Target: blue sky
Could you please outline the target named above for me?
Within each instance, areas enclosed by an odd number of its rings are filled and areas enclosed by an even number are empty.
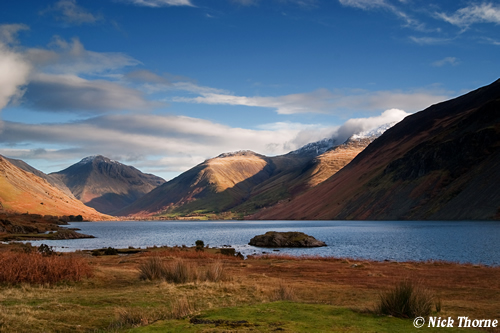
[[[435,4],[416,0],[19,0],[0,3],[0,154],[24,160],[46,173],[60,170],[90,155],[101,154],[168,179],[206,159],[224,152],[247,149],[268,155],[283,154],[324,137],[337,137],[340,142],[349,135],[387,122],[400,120],[406,115],[498,80],[500,69],[500,3],[491,1],[443,0]]]

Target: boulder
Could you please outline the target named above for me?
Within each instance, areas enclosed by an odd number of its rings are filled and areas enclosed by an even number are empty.
[[[249,245],[260,247],[318,247],[327,246],[324,242],[317,240],[313,237],[301,232],[280,232],[270,231],[262,235],[258,235],[254,237],[250,240]]]

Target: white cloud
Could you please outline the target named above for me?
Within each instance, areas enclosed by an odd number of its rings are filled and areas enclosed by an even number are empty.
[[[0,79],[0,110],[4,108],[9,102],[21,96],[23,92],[22,87],[26,84],[32,68],[29,62],[25,59],[23,55],[4,43],[15,43],[15,37],[18,31],[27,29],[27,27],[20,25],[4,25],[0,27]]]
[[[25,30],[29,30],[28,26],[24,24],[3,24],[5,25],[0,25],[0,43],[7,44],[13,44],[17,43],[17,36],[19,32]]]
[[[342,5],[347,6],[354,7],[366,10],[376,8],[389,8],[393,7],[384,0],[339,0],[339,1]]]
[[[248,149],[264,154],[279,154],[287,152],[284,145],[298,133],[297,129],[268,130],[235,128],[201,119],[179,116],[137,115],[109,115],[66,124],[28,124],[5,122],[4,132],[0,134],[0,142],[15,148],[8,151],[0,150],[8,156],[15,156],[22,158],[21,154],[25,154],[25,158],[47,159],[65,155],[63,159],[80,158],[89,155],[100,154],[113,157],[119,160],[135,159],[145,163],[149,160],[177,161],[177,165],[157,164],[156,169],[160,167],[166,171],[184,171],[207,158],[211,158],[224,152]],[[26,149],[21,147],[28,144],[35,145],[42,150]],[[47,149],[51,146],[60,146],[56,151]]]
[[[189,6],[194,7],[194,6],[191,1],[192,0],[120,0],[123,2],[127,2],[138,6],[153,7],[178,6]]]
[[[60,0],[53,5],[49,7],[45,10],[40,13],[43,14],[51,12],[57,15],[56,19],[64,21],[71,24],[80,25],[86,23],[95,23],[102,19],[99,15],[95,15],[91,13],[76,3],[76,0]]]
[[[477,23],[489,23],[500,24],[500,5],[495,5],[492,3],[483,3],[479,4],[474,4],[460,9],[454,13],[450,15],[443,13],[436,13],[436,16],[449,23],[463,28],[467,28],[471,25]]]
[[[411,17],[406,13],[402,10],[385,0],[339,0],[340,3],[345,6],[359,8],[365,10],[383,9],[388,11],[392,13],[405,22],[407,27],[410,27],[417,30],[425,31],[426,29],[424,24],[415,19]],[[402,3],[406,3],[403,0]]]
[[[170,172],[183,172],[206,159],[214,157],[221,153],[245,149],[266,155],[280,155],[299,148],[308,143],[327,138],[335,138],[339,144],[353,134],[368,130],[389,122],[399,121],[409,113],[399,110],[388,110],[377,116],[368,118],[350,119],[341,126],[325,126],[317,124],[282,123],[264,124],[256,129],[247,129],[232,127],[197,118],[168,115],[128,115],[124,114],[100,116],[85,120],[70,123],[32,124],[5,122],[4,132],[0,134],[0,143],[11,147],[0,149],[0,153],[7,156],[30,160],[49,160],[52,164],[70,160],[78,160],[89,155],[101,154],[120,161],[131,161],[145,171],[160,174]]]
[[[280,114],[315,113],[335,113],[349,111],[373,111],[397,108],[415,111],[425,108],[432,104],[445,100],[449,96],[426,91],[401,92],[397,91],[380,91],[370,92],[366,91],[356,92],[343,91],[331,92],[325,89],[321,89],[313,92],[272,97],[254,97],[238,96],[226,94],[210,93],[201,93],[201,96],[192,98],[178,97],[171,99],[175,102],[181,102],[216,105],[235,105],[259,107],[273,108]]]
[[[448,38],[430,37],[417,37],[411,36],[410,39],[414,42],[421,45],[428,45],[445,44],[449,43],[452,39]]]
[[[432,66],[437,67],[441,67],[446,65],[450,65],[455,66],[459,64],[459,62],[457,58],[455,57],[446,57],[442,59],[434,62],[433,61]]]
[[[372,117],[364,118],[360,118],[350,119],[337,129],[335,136],[342,142],[344,141],[354,134],[357,134],[361,132],[369,131],[376,128],[389,123],[394,123],[400,121],[411,114],[399,109],[391,109],[384,111],[381,115]]]
[[[55,37],[51,43],[53,50],[34,49],[28,51],[27,53],[33,63],[43,66],[41,69],[45,72],[57,74],[81,74],[90,75],[105,74],[126,67],[139,65],[141,62],[123,53],[111,52],[95,52],[87,50],[78,38],[74,38],[69,42],[59,37]],[[40,53],[46,53],[45,57],[41,59],[39,57]]]
[[[482,37],[481,39],[485,42],[492,45],[500,46],[500,41],[495,39],[486,37]]]
[[[257,5],[258,1],[259,0],[229,0],[232,2],[240,5],[245,6]]]
[[[5,25],[0,27],[0,98],[0,109],[4,107],[11,101],[23,97],[22,102],[34,110],[43,110],[53,112],[105,113],[111,111],[135,110],[142,111],[165,105],[161,102],[152,102],[147,100],[144,93],[128,86],[118,81],[123,76],[116,72],[126,66],[137,66],[140,62],[122,53],[99,53],[86,50],[81,42],[75,37],[70,43],[60,38],[55,38],[51,45],[54,49],[24,49],[17,47],[16,38],[18,31],[28,29],[23,25]],[[118,80],[109,80],[115,75]],[[8,42],[15,46],[9,46],[4,42]],[[88,79],[96,76],[100,79]]]

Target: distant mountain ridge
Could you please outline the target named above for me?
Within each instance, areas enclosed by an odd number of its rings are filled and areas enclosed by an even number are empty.
[[[86,157],[79,162],[61,171],[49,174],[50,176],[64,184],[76,198],[80,200],[88,206],[92,207],[101,212],[112,215],[117,211],[130,204],[150,191],[166,182],[161,178],[150,174],[146,174],[131,166],[128,166],[100,155]]]
[[[434,105],[405,119],[388,130],[371,144],[348,165],[323,183],[287,203],[280,204],[251,216],[257,219],[348,219],[371,220],[479,220],[500,219],[500,192],[498,188],[500,181],[500,79],[491,84],[454,99]]]
[[[240,214],[247,214],[273,205],[282,200],[288,199],[321,183],[346,165],[384,130],[391,125],[387,125],[384,129],[365,134],[357,139],[352,138],[337,146],[334,138],[326,139],[306,145],[285,155],[269,157],[249,151],[240,151],[221,154],[198,165],[152,191],[132,204],[117,212],[120,215],[147,216],[159,214],[173,217],[194,214],[220,213],[230,211]]]

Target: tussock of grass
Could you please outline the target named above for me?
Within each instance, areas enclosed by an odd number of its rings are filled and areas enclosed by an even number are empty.
[[[272,300],[277,301],[295,301],[297,298],[294,289],[288,284],[287,284],[283,281],[281,281],[278,285],[278,286],[274,291],[273,295]]]
[[[15,284],[25,283],[38,284],[53,284],[65,281],[80,281],[81,279],[91,277],[93,274],[92,270],[88,263],[84,258],[73,256],[44,256],[39,253],[26,253],[6,252],[0,254],[0,283]]]
[[[151,257],[145,261],[140,264],[138,268],[140,273],[140,279],[143,280],[152,280],[150,281],[161,280],[165,275],[165,266],[161,258],[157,257]]]
[[[381,294],[377,310],[379,313],[401,318],[414,318],[420,316],[426,317],[431,314],[434,298],[431,292],[418,283],[413,282],[409,280],[404,280],[398,284],[391,290],[383,294]]]
[[[218,260],[213,262],[206,267],[204,278],[205,281],[216,282],[223,281],[228,279],[224,265],[222,261]]]
[[[150,257],[140,264],[139,269],[140,275],[140,279],[153,281],[158,280],[164,280],[170,283],[181,284],[200,281],[219,282],[227,279],[223,262],[219,260],[211,262],[204,267],[179,259],[177,259],[169,263],[165,263],[160,257]]]

